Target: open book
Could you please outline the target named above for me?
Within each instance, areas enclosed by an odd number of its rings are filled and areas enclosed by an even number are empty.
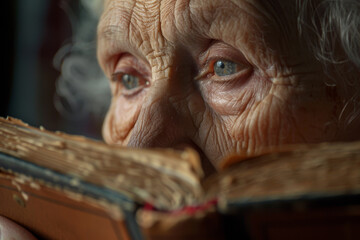
[[[360,142],[289,146],[251,157],[234,155],[224,160],[222,171],[205,178],[203,173],[198,154],[192,149],[179,150],[165,149],[133,149],[110,145],[82,137],[31,127],[19,120],[0,118],[0,214],[16,221],[26,227],[41,239],[239,239],[303,239],[313,235],[335,237],[345,234],[357,240],[360,236]]]

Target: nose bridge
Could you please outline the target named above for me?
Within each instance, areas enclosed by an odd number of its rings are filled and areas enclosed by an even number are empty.
[[[140,113],[129,140],[128,146],[133,147],[168,147],[183,143],[190,141],[189,137],[192,127],[191,113],[189,111],[187,105],[188,92],[189,88],[186,85],[190,76],[183,73],[188,70],[179,71],[179,67],[174,60],[167,57],[160,57],[152,61],[152,82],[141,108]]]

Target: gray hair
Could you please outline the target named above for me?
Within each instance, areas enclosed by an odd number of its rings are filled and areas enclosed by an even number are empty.
[[[318,61],[323,65],[325,71],[333,81],[326,83],[331,86],[337,87],[338,91],[342,91],[343,105],[338,117],[339,122],[343,122],[343,130],[360,119],[360,20],[360,0],[297,0],[298,14],[298,29],[301,36],[313,52]]]
[[[307,36],[314,35],[316,36],[316,40],[312,39],[308,39],[308,42],[313,49],[319,61],[326,63],[339,64],[347,62],[352,62],[360,70],[360,2],[356,0],[300,0],[298,2],[299,13],[298,18],[298,28],[300,33]],[[336,48],[335,44],[340,43],[342,49],[346,55],[344,59],[339,59],[335,54]]]

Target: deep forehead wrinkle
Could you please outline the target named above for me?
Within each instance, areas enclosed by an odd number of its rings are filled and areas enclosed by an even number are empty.
[[[240,48],[246,47],[246,43],[244,39],[250,36],[248,31],[254,31],[255,28],[259,28],[258,35],[261,35],[262,27],[259,27],[257,22],[273,26],[266,31],[271,31],[274,35],[285,32],[277,28],[282,26],[278,22],[286,23],[282,16],[284,12],[279,8],[284,4],[278,4],[284,0],[213,0],[209,1],[197,0],[148,0],[118,1],[109,1],[100,24],[99,38],[105,38],[116,43],[123,51],[137,52],[141,55],[146,55],[153,51],[161,52],[163,48],[172,45],[180,44],[187,45],[186,40],[196,41],[201,38],[206,39],[221,39],[228,43],[233,42],[233,44],[239,43]],[[220,36],[223,28],[219,27],[219,23],[232,25],[226,29],[233,29],[226,32],[227,36]],[[216,25],[215,31],[211,28]],[[252,39],[247,39],[247,41],[252,41]]]
[[[174,18],[190,17],[188,13],[192,12],[191,8],[196,8],[196,11],[191,18],[202,18],[205,16],[213,16],[215,11],[222,8],[222,6],[234,5],[231,0],[223,1],[223,2],[215,0],[209,2],[198,0],[150,0],[116,1],[114,1],[108,1],[106,10],[102,20],[106,22],[108,26],[118,26],[120,31],[128,31],[130,25],[135,21],[136,27],[141,27],[141,30],[151,30],[156,27],[155,23],[161,19],[163,23],[172,23]],[[239,0],[235,2],[242,2],[245,0]]]
[[[164,42],[161,38],[160,16],[159,1],[156,0],[148,1],[108,1],[103,15],[100,22],[99,27],[98,40],[106,40],[112,42],[116,41],[118,45],[126,45],[120,48],[146,49],[153,48],[157,48],[164,44]],[[151,42],[153,46],[145,46]],[[157,41],[150,41],[154,39]]]

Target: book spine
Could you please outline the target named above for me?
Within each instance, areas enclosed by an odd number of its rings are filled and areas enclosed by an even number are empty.
[[[68,217],[68,221],[72,222],[73,226],[75,232],[80,232],[84,224],[94,224],[94,222],[99,221],[101,226],[104,221],[111,224],[107,233],[103,233],[111,239],[127,239],[142,240],[143,237],[135,219],[135,213],[136,207],[134,202],[130,199],[118,192],[83,181],[73,176],[62,174],[36,165],[31,163],[6,154],[0,153],[0,200],[0,214],[11,219],[29,229],[34,231],[44,237],[52,239],[57,239],[56,234],[65,235],[69,229],[53,228],[54,233],[50,232],[40,225],[34,225],[35,222],[29,219],[44,219],[48,226],[58,226],[58,222],[65,221]],[[72,214],[78,215],[81,221],[77,222],[73,222]],[[45,206],[50,206],[43,209],[36,204],[41,202]],[[80,239],[69,235],[66,239]],[[87,239],[93,239],[88,234],[84,233]],[[109,237],[113,231],[115,238]],[[99,230],[100,233],[106,230]],[[20,210],[18,206],[23,206]],[[92,235],[96,237],[98,233]]]

